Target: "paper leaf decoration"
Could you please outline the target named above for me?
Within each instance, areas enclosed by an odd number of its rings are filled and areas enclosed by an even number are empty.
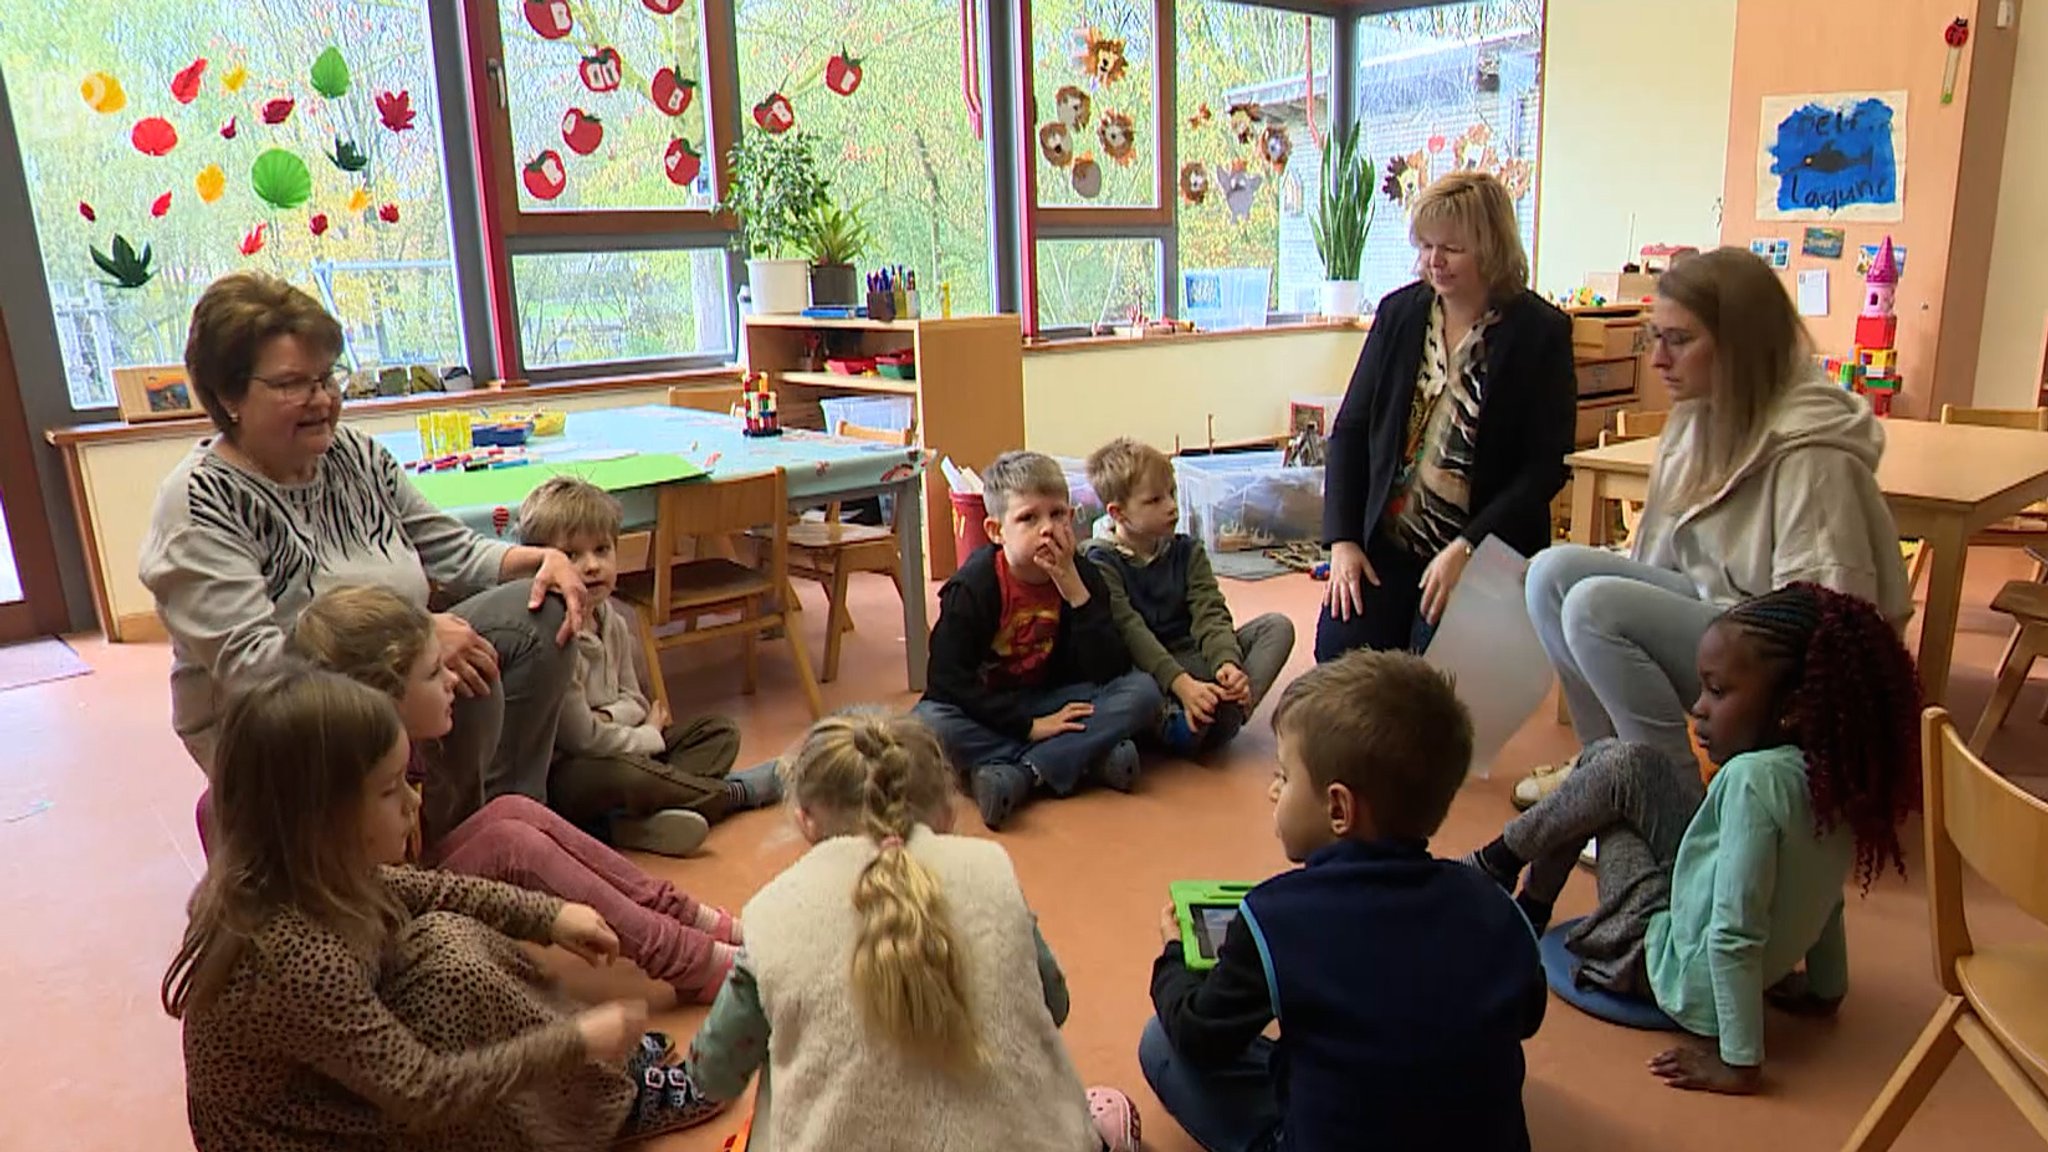
[[[195,190],[203,203],[211,204],[219,200],[224,193],[226,180],[223,170],[217,165],[208,165],[195,176]]]
[[[316,59],[310,74],[311,85],[318,94],[330,100],[345,96],[350,86],[350,74],[345,61],[337,48],[330,45]]]
[[[261,107],[261,117],[265,124],[276,126],[283,123],[291,116],[295,106],[295,98],[283,97],[268,101]]]
[[[207,59],[202,57],[195,60],[175,75],[170,85],[170,90],[174,100],[181,104],[191,104],[199,93],[202,76],[208,64]]]
[[[95,211],[89,202],[80,201],[78,205],[78,210],[81,216],[88,222],[96,222],[97,217]]]
[[[396,93],[386,92],[377,95],[375,102],[382,124],[391,132],[403,132],[413,128],[416,114],[412,107],[409,91],[402,90]]]
[[[231,93],[238,92],[246,81],[248,73],[245,67],[237,64],[226,71],[222,77],[222,86]]]
[[[247,232],[239,243],[239,252],[245,256],[251,256],[261,251],[265,244],[265,238],[264,234],[268,224],[260,222]]]
[[[322,235],[329,229],[329,218],[323,213],[315,213],[309,219],[308,224],[310,233],[317,237]]]
[[[109,114],[120,111],[127,103],[125,93],[117,79],[107,72],[90,72],[81,85],[81,95],[85,103],[96,113]]]
[[[370,198],[366,190],[357,187],[352,193],[346,204],[346,211],[353,215],[359,215],[369,206]]]
[[[150,215],[154,218],[160,218],[166,215],[171,207],[172,199],[172,193],[167,191],[162,194],[153,201],[150,210]]]
[[[359,172],[368,166],[369,159],[355,143],[336,135],[334,152],[326,153],[331,162],[341,171],[351,173]]]
[[[387,203],[379,207],[377,215],[380,220],[387,224],[397,224],[400,219],[400,211],[397,205],[393,203]]]
[[[220,129],[219,134],[223,140],[232,140],[236,138],[238,130],[237,118],[231,117],[224,126]]]
[[[117,288],[132,289],[143,287],[153,276],[151,247],[146,243],[139,254],[124,236],[117,234],[112,240],[111,254],[100,252],[96,247],[89,249],[94,263],[109,279],[110,285]]]
[[[136,150],[146,155],[159,157],[166,155],[177,146],[178,138],[175,128],[167,121],[159,117],[149,117],[137,122],[131,131],[131,143]]]
[[[311,174],[305,162],[295,155],[282,149],[272,148],[258,156],[251,170],[251,186],[256,195],[268,205],[281,210],[290,210],[300,207],[310,199],[312,190]]]

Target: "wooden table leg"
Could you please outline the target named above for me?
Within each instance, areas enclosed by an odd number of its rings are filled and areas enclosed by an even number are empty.
[[[1922,543],[1933,550],[1919,643],[1918,666],[1926,701],[1929,705],[1943,703],[1947,689],[1967,556],[1967,536],[1960,516],[1942,518]]]
[[[918,477],[898,484],[895,497],[896,517],[895,529],[900,542],[899,585],[902,601],[906,648],[907,680],[910,690],[922,693],[926,686],[929,634],[927,622],[925,559],[926,540],[921,503],[924,485]]]

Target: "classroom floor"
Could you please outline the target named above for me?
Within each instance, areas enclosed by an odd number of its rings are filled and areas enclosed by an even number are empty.
[[[0,762],[0,1083],[6,1085],[0,1152],[182,1152],[187,1149],[178,1027],[157,1008],[159,980],[184,924],[183,903],[202,866],[190,815],[201,781],[168,728],[164,645],[111,646],[86,638],[76,645],[98,674],[0,694],[0,727],[12,749]],[[1554,1000],[1542,1031],[1528,1046],[1527,1110],[1537,1149],[1655,1148],[1662,1152],[1758,1147],[1821,1149],[1838,1147],[1936,1004],[1922,879],[1888,879],[1848,907],[1854,987],[1840,1018],[1821,1024],[1771,1016],[1767,1095],[1735,1100],[1663,1090],[1643,1066],[1669,1039],[1599,1024]],[[1093,794],[1030,808],[1001,836],[1071,984],[1074,1010],[1064,1034],[1087,1081],[1124,1086],[1140,1104],[1152,1150],[1184,1152],[1194,1147],[1146,1092],[1134,1057],[1167,882],[1180,877],[1263,877],[1283,867],[1264,794],[1274,746],[1262,714],[1219,765],[1157,764],[1132,796]],[[777,753],[806,727],[783,648],[764,646],[760,695],[737,696],[737,657],[716,647],[674,654],[669,673],[679,710],[718,708],[738,717],[746,732],[743,763]],[[798,854],[799,844],[779,810],[744,814],[717,829],[703,858],[649,864],[697,895],[735,907]],[[1903,1149],[2032,1147],[2029,1129],[1965,1052],[1897,1147]],[[1483,843],[1509,816],[1513,768],[1570,753],[1572,741],[1547,706],[1511,742],[1493,779],[1469,783],[1436,844],[1442,855]],[[824,688],[828,705],[849,704],[903,684],[900,616],[889,585],[870,577],[854,595],[861,631],[849,639],[842,677]],[[2010,554],[1978,553],[1971,564],[1951,702],[1966,724],[1974,721],[2005,635],[2001,618],[1984,607],[1999,583],[2022,572]],[[1291,614],[1304,637],[1295,668],[1306,668],[1318,586],[1290,577],[1254,584],[1225,582],[1238,617],[1273,609]],[[1990,751],[1992,762],[2016,774],[2048,774],[2048,727],[2035,722],[2044,691],[2037,680]],[[1972,926],[1981,939],[2048,937],[1996,894],[1972,892]],[[574,989],[652,996],[661,990],[629,969],[598,973],[555,955]],[[716,1149],[738,1120],[732,1117],[650,1146],[664,1152]],[[686,1038],[701,1009],[660,1012],[658,1025]],[[1568,890],[1561,916],[1591,905],[1589,881]],[[805,625],[818,652],[823,614],[815,596]],[[880,702],[907,706],[910,694],[896,689]]]

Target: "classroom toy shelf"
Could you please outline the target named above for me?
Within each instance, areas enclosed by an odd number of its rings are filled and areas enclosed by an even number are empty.
[[[887,394],[913,397],[919,444],[959,464],[983,469],[1001,452],[1025,445],[1021,327],[1015,314],[882,321],[757,314],[743,316],[742,362],[748,371],[768,373],[777,392],[782,426],[826,430],[821,401],[842,397]],[[930,578],[943,579],[955,570],[950,504],[941,470],[934,466],[927,471],[924,508]],[[843,375],[827,371],[827,359],[860,359],[907,352],[913,355],[916,379],[895,379],[878,375]]]

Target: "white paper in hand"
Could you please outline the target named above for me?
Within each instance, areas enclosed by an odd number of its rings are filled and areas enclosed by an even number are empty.
[[[1527,613],[1523,587],[1528,561],[1496,538],[1487,537],[1467,563],[1424,659],[1454,678],[1458,695],[1471,712],[1474,728],[1473,775],[1487,779],[1495,757],[1548,695],[1554,674]]]

